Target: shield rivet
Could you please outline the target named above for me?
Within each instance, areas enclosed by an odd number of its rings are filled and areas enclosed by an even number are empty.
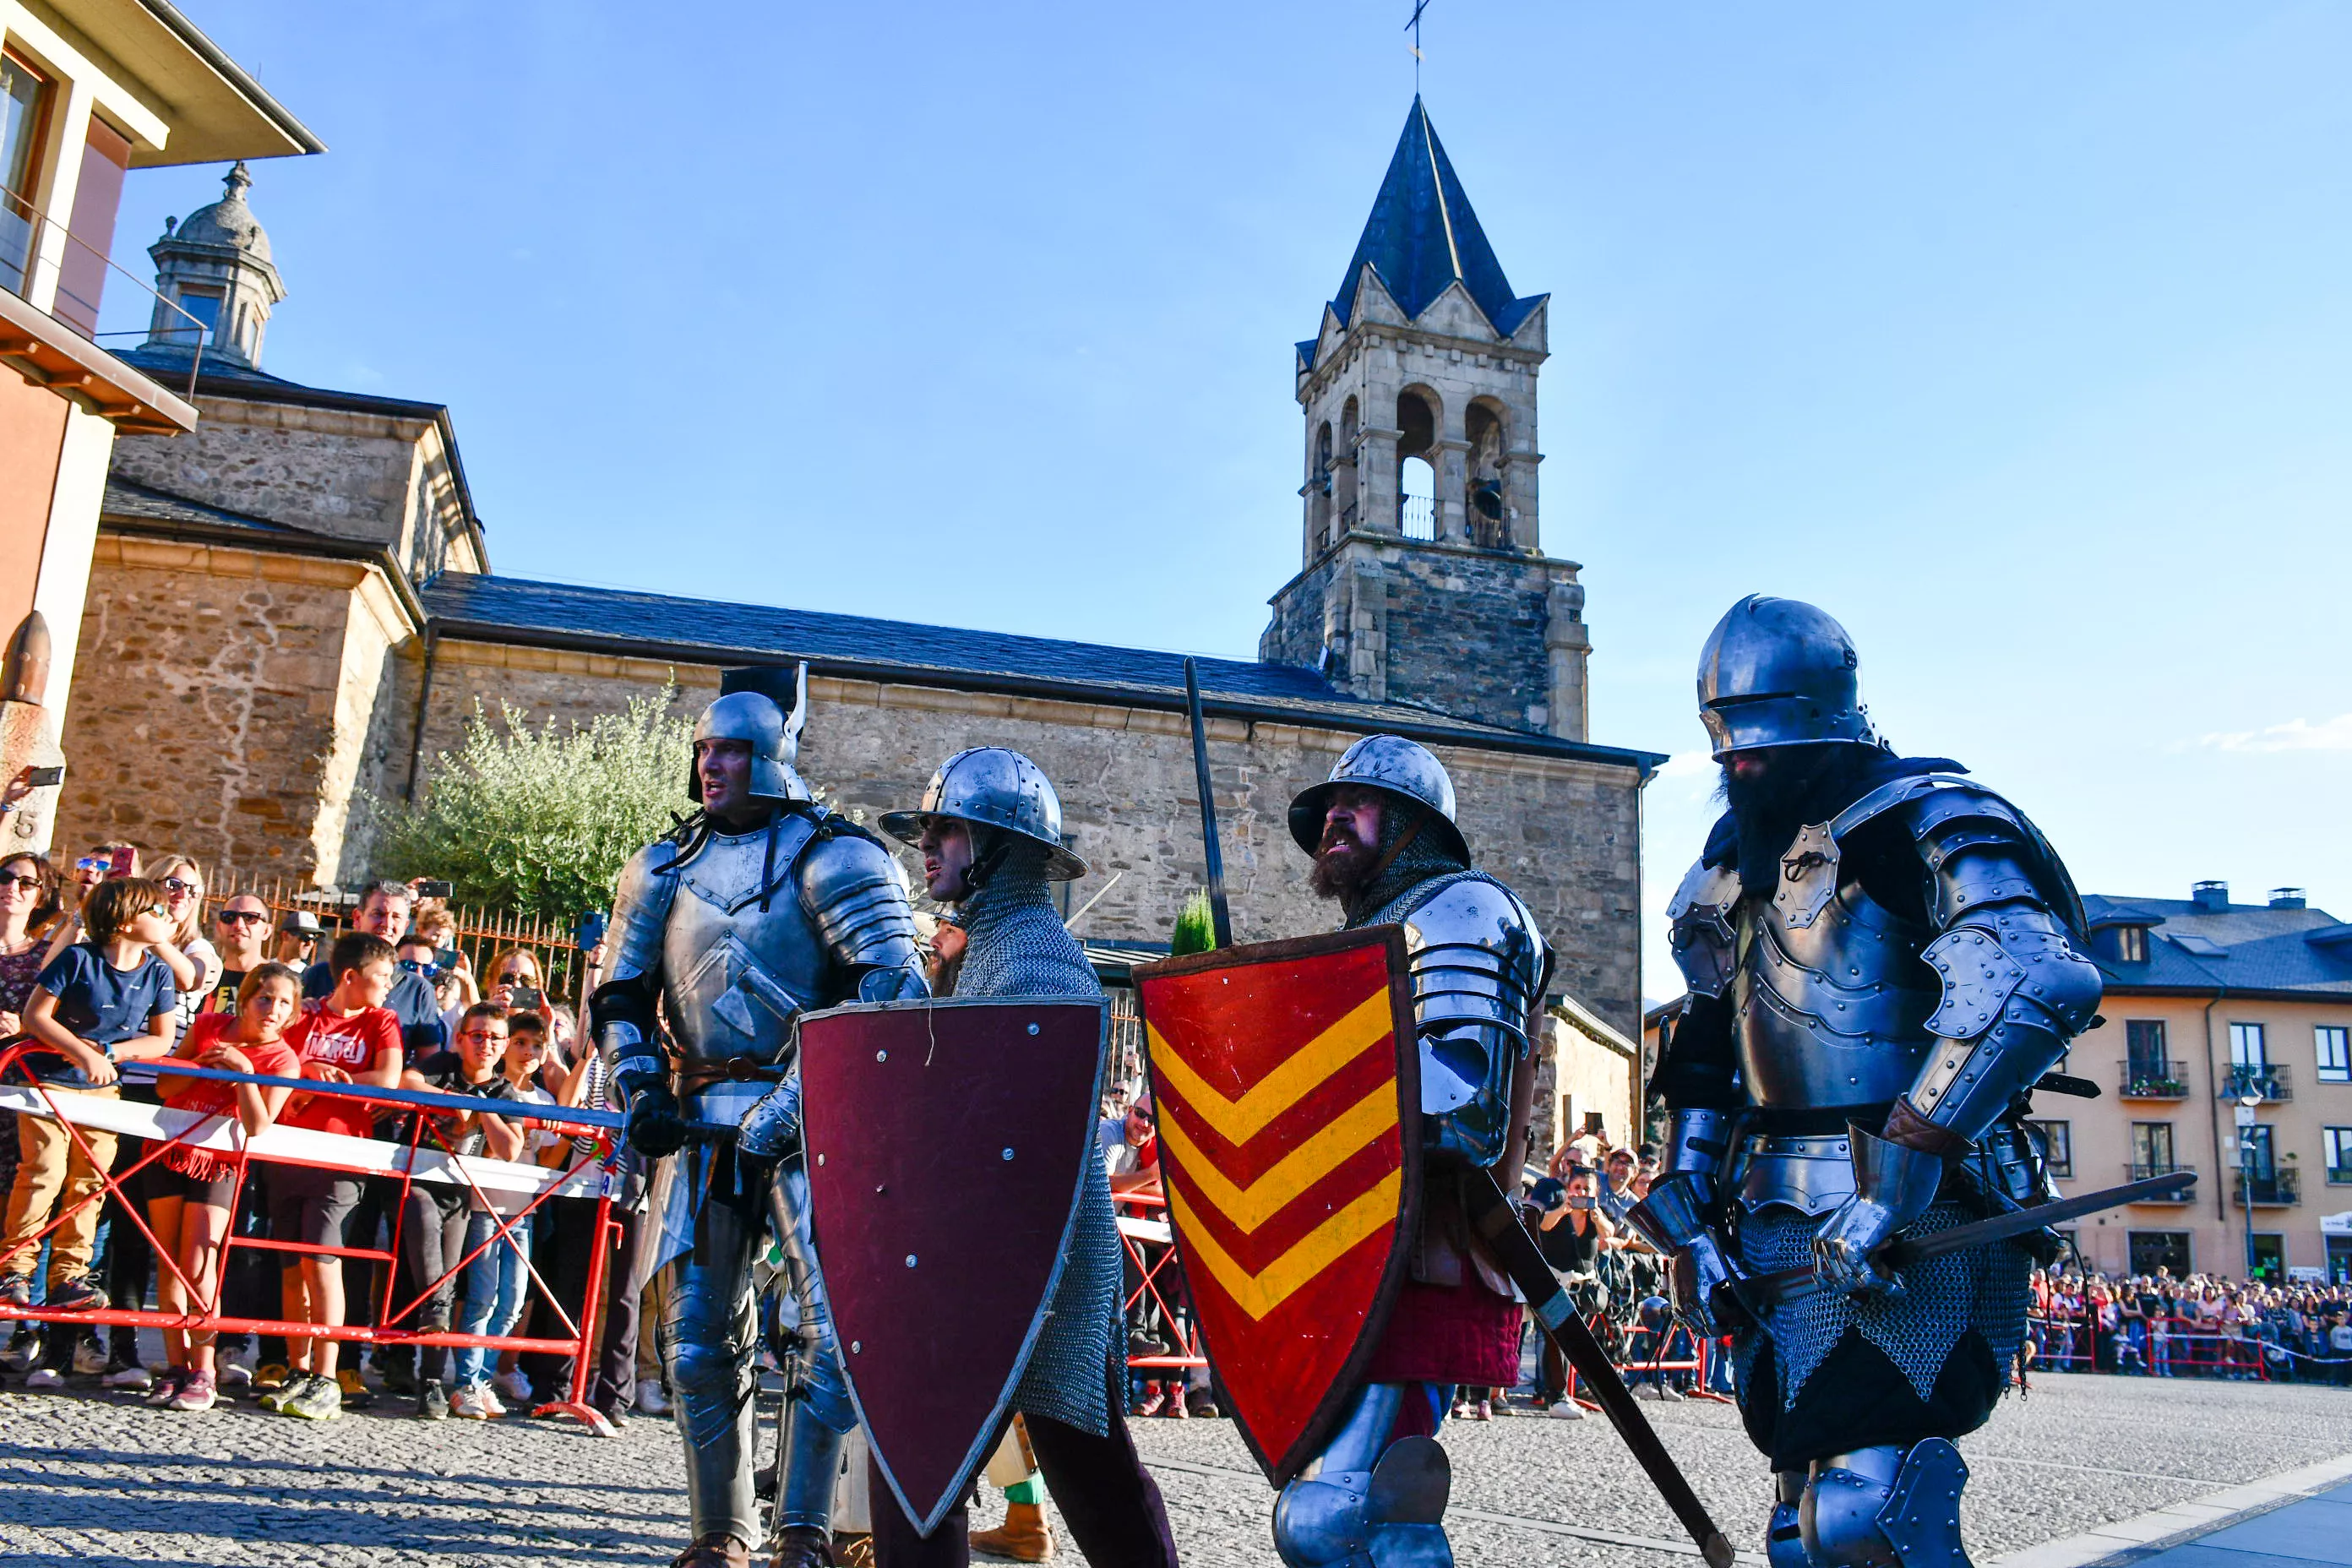
[[[910,1254],[906,1257],[906,1266],[911,1268],[917,1267],[918,1259],[916,1255]]]
[[[887,1062],[887,1050],[877,1050],[876,1057],[877,1063]]]
[[[825,1162],[825,1157],[823,1153],[819,1153],[816,1160],[816,1163],[820,1166],[824,1165]]]
[[[1014,1152],[1013,1148],[1006,1147],[1002,1152],[1002,1159],[1008,1162],[1012,1161],[1014,1157]]]
[[[862,1353],[862,1342],[853,1341],[850,1347],[853,1353]]]
[[[1033,1022],[1027,1025],[1026,1032],[1031,1036],[1035,1036],[1039,1034],[1039,1026],[1036,1023]]]

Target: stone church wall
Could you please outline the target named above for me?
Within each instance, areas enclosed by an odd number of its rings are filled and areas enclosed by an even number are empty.
[[[877,823],[882,812],[913,805],[938,763],[965,746],[1003,743],[1032,755],[1056,783],[1075,847],[1093,871],[1071,890],[1072,910],[1103,894],[1076,929],[1090,940],[1165,942],[1181,902],[1204,879],[1189,732],[1176,713],[818,678],[811,679],[811,712],[801,747],[802,771],[835,808]],[[1633,771],[1569,760],[1447,751],[1467,835],[1484,864],[1527,896],[1560,955],[1555,981],[1621,1029],[1638,1028],[1637,810]],[[1323,776],[1354,734],[1219,719],[1210,721],[1211,756],[1237,934],[1246,942],[1328,929],[1333,915],[1304,886],[1305,858],[1287,837],[1286,806],[1294,793]],[[447,642],[436,652],[425,757],[455,747],[478,699],[492,713],[502,698],[543,718],[584,721],[676,679],[680,711],[693,713],[717,691],[715,669],[511,647]]]
[[[107,532],[97,541],[63,744],[72,767],[59,804],[58,850],[67,856],[111,837],[256,873],[334,877],[340,866],[344,807],[363,756],[352,726],[375,705],[399,617],[378,576],[360,563],[149,540]]]

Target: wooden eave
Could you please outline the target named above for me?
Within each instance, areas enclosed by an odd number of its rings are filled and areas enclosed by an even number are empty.
[[[192,430],[198,421],[198,410],[144,374],[15,294],[0,289],[0,358],[29,383],[51,390],[115,425],[122,434],[177,435]]]

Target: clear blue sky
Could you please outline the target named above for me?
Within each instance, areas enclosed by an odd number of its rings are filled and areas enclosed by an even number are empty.
[[[2094,891],[2179,897],[2207,876],[2248,897],[2289,882],[2352,919],[2352,693],[2345,675],[2352,358],[2352,7],[2332,3],[1659,5],[1435,0],[1423,80],[1433,118],[1516,289],[1553,296],[1542,412],[1544,545],[1586,566],[1595,740],[1677,753],[1648,795],[1647,905],[1659,910],[1710,816],[1690,675],[1705,631],[1738,594],[1760,589],[1822,603],[1857,637],[1871,708],[1904,750],[1957,756],[2028,806]],[[299,0],[185,0],[192,16],[331,144],[329,155],[257,166],[253,195],[291,292],[272,324],[265,365],[298,380],[448,403],[499,571],[1246,657],[1297,556],[1301,435],[1290,370],[1350,251],[1414,89],[1400,5],[1154,6],[429,5],[323,7]],[[134,177],[119,250],[217,193],[217,169]],[[1672,994],[1654,920],[1647,990]]]

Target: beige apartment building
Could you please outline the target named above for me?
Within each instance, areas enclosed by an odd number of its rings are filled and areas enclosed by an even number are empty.
[[[2263,904],[2231,903],[2226,883],[2199,882],[2188,900],[2087,896],[2095,953],[2107,984],[2097,1026],[2075,1039],[2063,1070],[2099,1086],[2097,1100],[2039,1094],[2036,1107],[2062,1190],[2070,1195],[2177,1170],[2194,1170],[2200,1180],[2186,1201],[2133,1205],[2084,1222],[2074,1234],[2085,1263],[2109,1273],[2170,1268],[2241,1276],[2352,1279],[2352,926],[2307,906],[2299,889],[2276,889]]]

